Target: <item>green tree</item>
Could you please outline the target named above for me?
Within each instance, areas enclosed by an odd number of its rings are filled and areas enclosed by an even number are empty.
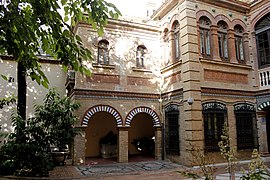
[[[65,70],[69,67],[75,70],[89,75],[91,73],[83,61],[88,61],[93,59],[90,51],[84,47],[81,38],[72,32],[72,28],[77,22],[82,21],[88,22],[97,31],[100,36],[103,32],[103,28],[107,23],[108,18],[118,18],[120,12],[114,5],[103,0],[0,0],[0,54],[12,55],[17,63],[17,71],[18,93],[17,107],[18,113],[23,119],[26,119],[26,77],[29,76],[39,84],[48,87],[49,82],[41,68],[39,61],[40,50],[57,60],[60,60]],[[62,17],[59,9],[63,8],[64,14]]]

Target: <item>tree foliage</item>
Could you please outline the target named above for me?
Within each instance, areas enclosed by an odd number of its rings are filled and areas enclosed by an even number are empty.
[[[34,117],[25,120],[15,114],[12,117],[12,121],[15,131],[8,136],[7,141],[0,149],[0,175],[10,175],[14,174],[20,176],[48,176],[49,170],[52,170],[53,166],[52,156],[50,146],[56,144],[59,148],[62,145],[70,144],[75,135],[79,133],[73,126],[77,119],[72,113],[79,108],[79,105],[71,102],[70,98],[61,98],[59,94],[55,90],[51,90],[46,96],[44,100],[44,105],[36,105]],[[21,125],[25,123],[25,128]]]
[[[85,21],[91,24],[94,29],[101,35],[103,32],[103,26],[107,24],[107,18],[117,18],[120,14],[119,10],[114,5],[103,0],[63,0],[59,1],[53,0],[0,0],[0,53],[5,53],[13,56],[17,62],[21,62],[26,69],[29,76],[39,84],[48,87],[48,80],[45,75],[38,60],[41,51],[51,56],[55,59],[61,60],[62,64],[65,69],[69,66],[75,70],[84,73],[89,74],[90,72],[82,61],[92,59],[92,54],[88,49],[84,47],[81,38],[72,32],[72,25],[75,25],[79,21]],[[63,17],[60,12],[62,7],[64,11]],[[71,24],[67,23],[71,18]]]

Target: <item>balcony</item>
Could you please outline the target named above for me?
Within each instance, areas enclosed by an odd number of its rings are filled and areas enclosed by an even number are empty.
[[[260,90],[270,89],[268,88],[270,88],[270,67],[267,67],[269,68],[259,69],[259,74]]]

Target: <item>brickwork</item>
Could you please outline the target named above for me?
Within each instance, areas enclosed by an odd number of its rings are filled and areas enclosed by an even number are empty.
[[[205,69],[204,72],[204,79],[207,80],[212,81],[216,81],[232,83],[239,83],[248,84],[248,76],[246,74],[232,73],[218,71]]]
[[[97,74],[93,74],[91,77],[87,77],[87,82],[102,83],[120,84],[120,77],[117,75],[111,75]]]
[[[139,77],[134,77],[128,76],[127,79],[127,85],[131,85],[142,86],[147,86],[156,87],[155,83],[152,83],[152,79],[151,78]]]
[[[226,117],[228,121],[231,145],[237,145],[237,136],[236,121],[234,113],[234,105],[238,103],[248,103],[255,106],[259,83],[257,71],[258,67],[257,53],[254,47],[256,43],[254,28],[257,21],[265,14],[269,13],[269,9],[264,9],[265,4],[270,4],[260,1],[251,9],[247,3],[228,0],[221,2],[208,0],[200,1],[190,1],[186,0],[178,3],[174,1],[166,1],[160,10],[153,15],[156,25],[150,25],[146,23],[136,23],[121,21],[110,21],[103,37],[97,37],[87,24],[79,24],[76,33],[83,37],[84,44],[93,50],[93,54],[97,57],[97,49],[96,45],[101,38],[108,40],[110,48],[110,65],[93,64],[93,76],[87,78],[77,75],[73,98],[82,105],[76,113],[82,121],[88,109],[100,105],[109,106],[115,109],[123,119],[122,127],[118,126],[118,162],[128,162],[130,130],[133,118],[137,115],[143,114],[150,115],[145,112],[139,112],[143,106],[154,110],[159,118],[158,126],[155,131],[155,157],[160,160],[164,151],[162,145],[162,131],[160,126],[165,124],[166,118],[163,108],[170,104],[176,104],[179,109],[179,142],[180,156],[164,155],[164,157],[186,165],[194,165],[194,159],[191,152],[193,148],[204,149],[205,144],[204,129],[204,123],[202,111],[202,103],[213,102],[220,102],[226,106],[227,110]],[[200,53],[201,40],[199,19],[205,15],[211,22],[209,27],[210,56]],[[235,46],[235,25],[240,25],[243,29],[244,60],[237,60]],[[259,115],[257,123],[260,147],[260,151],[267,151],[266,125],[261,121],[266,115]],[[226,46],[228,46],[228,58],[221,57],[219,49],[221,42],[219,35],[220,31],[218,24],[222,21],[226,23]],[[145,46],[147,50],[145,61],[145,67],[136,67],[136,48],[141,45]],[[176,57],[177,52],[175,34],[179,30],[180,59]],[[206,155],[214,157],[216,163],[224,161],[217,151]],[[250,155],[249,151],[238,152],[242,159]],[[83,159],[82,150],[78,150],[76,156]],[[92,116],[85,121],[85,125],[90,125]],[[82,139],[76,139],[74,145],[78,147],[78,142],[82,143]],[[153,120],[153,126],[157,125],[155,116],[150,116]],[[172,29],[179,22],[179,29]],[[191,104],[188,99],[194,99]],[[122,29],[118,27],[126,27]]]

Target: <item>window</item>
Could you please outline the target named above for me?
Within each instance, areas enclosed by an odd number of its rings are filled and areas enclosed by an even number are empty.
[[[171,105],[167,107],[165,111],[166,123],[165,122],[166,128],[165,126],[166,134],[166,154],[175,155],[180,155],[179,140],[179,111],[177,106],[175,105]]]
[[[228,48],[227,31],[227,25],[224,21],[220,21],[218,24],[218,39],[219,51],[219,55],[221,59],[226,60],[228,59]]]
[[[259,21],[257,23],[255,26],[256,33],[257,47],[257,51],[259,63],[260,67],[270,64],[270,13],[265,16]]]
[[[174,59],[175,61],[180,59],[180,42],[179,40],[180,36],[179,29],[180,25],[178,21],[175,21],[173,25],[173,45],[174,55]]]
[[[218,142],[221,140],[222,130],[227,118],[227,111],[226,106],[220,103],[212,102],[211,103],[207,103],[203,104],[203,110],[204,126],[205,146],[205,150],[209,152],[214,151],[219,151]]]
[[[255,110],[254,106],[248,104],[242,103],[243,104],[238,104],[234,106],[234,111],[236,120],[237,140],[237,148],[238,150],[247,149],[252,149],[257,148],[256,146],[257,136],[255,135],[256,133],[256,127]]]
[[[136,56],[136,64],[137,68],[144,68],[144,63],[145,57],[147,50],[145,46],[141,45],[137,47]]]
[[[99,41],[98,46],[98,62],[96,63],[101,64],[107,65],[109,64],[108,51],[108,47],[109,45],[108,41],[104,40],[100,40],[102,41]]]
[[[199,21],[200,25],[200,51],[201,55],[205,56],[209,56],[211,55],[210,38],[210,27],[211,23],[209,19],[207,17],[203,16],[204,17],[201,17]]]
[[[243,29],[240,25],[236,25],[234,29],[235,33],[235,43],[236,57],[238,61],[238,62],[243,63],[244,61],[244,49],[243,34]]]

